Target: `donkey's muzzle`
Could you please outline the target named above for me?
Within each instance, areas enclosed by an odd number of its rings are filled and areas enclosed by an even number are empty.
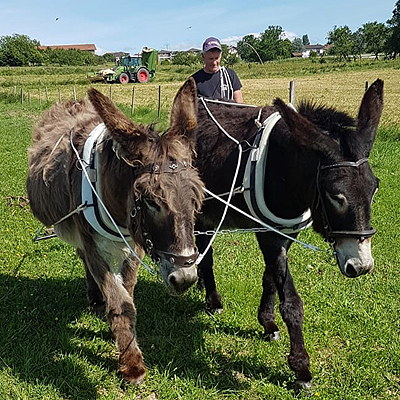
[[[344,238],[342,239],[338,239],[335,245],[335,252],[337,261],[340,269],[343,274],[348,277],[353,278],[363,275],[373,270],[374,266],[374,260],[371,253],[371,238],[362,240],[358,238]]]
[[[168,284],[170,288],[177,294],[182,294],[194,284],[197,280],[197,270],[194,265],[190,267],[182,267],[178,268],[174,271],[168,276]]]

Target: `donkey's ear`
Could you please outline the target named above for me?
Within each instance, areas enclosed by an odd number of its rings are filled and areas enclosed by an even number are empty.
[[[193,145],[195,142],[195,138],[194,131],[197,125],[197,89],[196,84],[193,78],[189,78],[179,90],[174,100],[171,112],[170,121],[169,135],[180,135],[185,136]]]
[[[326,157],[332,158],[340,151],[338,143],[319,129],[316,125],[303,116],[296,112],[293,108],[286,105],[280,98],[276,98],[273,103],[274,107],[280,112],[282,118],[288,126],[292,136],[298,143],[319,153]]]
[[[95,109],[102,119],[111,135],[126,138],[134,136],[140,136],[142,132],[137,125],[122,113],[112,102],[109,98],[105,96],[97,90],[91,87],[88,91],[89,98]]]
[[[376,135],[378,126],[383,109],[383,88],[384,84],[382,80],[377,79],[369,88],[364,95],[361,104],[358,115],[357,133],[356,138],[358,147],[361,152],[360,157],[368,157],[372,148]]]

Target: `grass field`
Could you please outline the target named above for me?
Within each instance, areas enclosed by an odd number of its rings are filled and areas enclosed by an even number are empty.
[[[17,70],[0,69],[0,227],[0,400],[73,399],[136,399],[144,400],[167,399],[293,399],[294,377],[287,364],[289,341],[286,328],[277,309],[277,320],[283,339],[275,343],[265,343],[257,318],[257,309],[261,293],[262,259],[253,236],[233,234],[218,237],[215,246],[216,277],[225,307],[223,314],[209,317],[204,311],[204,294],[193,287],[184,297],[171,298],[160,283],[143,269],[135,291],[135,302],[138,310],[137,333],[148,371],[145,383],[138,388],[126,385],[117,374],[117,353],[107,323],[90,314],[87,308],[83,268],[72,248],[56,239],[32,244],[32,238],[40,225],[32,216],[23,202],[27,164],[26,150],[30,143],[31,128],[48,104],[43,99],[41,106],[33,92],[48,85],[50,101],[57,101],[59,87],[64,99],[71,97],[73,84],[79,96],[83,96],[89,85],[81,79],[86,70],[60,69],[56,74],[33,68],[21,78]],[[371,83],[378,77],[385,80],[385,107],[379,133],[369,161],[380,181],[380,188],[373,206],[373,226],[378,230],[373,239],[375,273],[352,280],[343,277],[336,266],[321,253],[313,253],[294,244],[289,255],[292,275],[305,305],[304,335],[314,377],[314,397],[324,399],[400,399],[400,129],[399,125],[400,69],[394,64],[382,67],[312,73],[297,71],[256,78],[241,73],[246,102],[257,104],[269,104],[276,95],[288,99],[289,80],[294,79],[296,84],[296,99],[305,98],[331,105],[355,115],[367,81]],[[157,117],[158,84],[162,89],[161,126],[165,126],[173,96],[189,72],[183,67],[171,83],[164,78],[150,84],[137,86],[135,121],[154,122]],[[112,85],[113,97],[123,110],[129,115],[132,86]],[[32,102],[21,105],[12,94],[13,85],[32,91]],[[309,230],[300,234],[300,239],[328,248],[319,237]],[[95,85],[108,95],[109,85]]]

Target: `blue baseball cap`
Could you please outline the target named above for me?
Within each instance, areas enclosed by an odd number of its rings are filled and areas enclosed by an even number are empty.
[[[219,50],[222,51],[221,43],[220,43],[219,39],[218,39],[214,37],[210,37],[206,39],[203,44],[203,53],[204,53],[214,48]]]

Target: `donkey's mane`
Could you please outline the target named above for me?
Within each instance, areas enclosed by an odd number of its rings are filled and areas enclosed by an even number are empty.
[[[335,139],[339,139],[348,132],[353,131],[356,125],[356,120],[344,112],[338,111],[334,107],[330,107],[310,101],[301,101],[298,107],[298,112],[323,130],[329,133],[330,136]]]
[[[356,130],[357,124],[356,120],[344,112],[339,111],[334,108],[308,101],[301,101],[298,107],[298,112],[321,129],[324,132],[339,143],[342,151],[342,155],[346,158],[350,158],[357,157],[358,151],[361,144],[355,139],[354,131]]]

